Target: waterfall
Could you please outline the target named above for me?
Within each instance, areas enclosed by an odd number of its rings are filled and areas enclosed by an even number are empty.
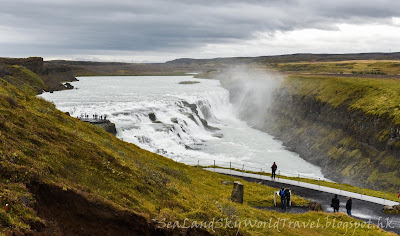
[[[228,90],[222,87],[219,80],[195,79],[191,76],[130,76],[122,77],[81,77],[78,82],[72,83],[76,89],[44,94],[40,96],[55,103],[57,108],[76,117],[82,114],[91,114],[106,115],[108,119],[116,125],[117,131],[117,137],[127,142],[133,143],[144,149],[154,152],[183,163],[196,164],[198,160],[202,165],[211,165],[215,159],[217,164],[229,166],[229,163],[268,170],[272,163],[276,161],[282,174],[322,177],[320,168],[306,162],[296,154],[285,149],[279,141],[275,140],[273,136],[251,127],[252,122],[262,121],[264,112],[270,89],[259,81],[253,82],[246,77],[242,77],[231,85],[236,89]],[[180,81],[198,81],[191,84],[180,84]]]

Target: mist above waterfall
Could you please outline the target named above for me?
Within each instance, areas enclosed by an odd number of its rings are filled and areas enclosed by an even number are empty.
[[[266,121],[268,110],[272,103],[274,91],[278,88],[283,80],[283,76],[277,73],[270,72],[245,66],[235,66],[224,70],[215,77],[219,79],[224,87],[230,92],[230,101],[234,107],[233,111],[237,117],[245,121],[250,125],[258,128],[262,127]]]

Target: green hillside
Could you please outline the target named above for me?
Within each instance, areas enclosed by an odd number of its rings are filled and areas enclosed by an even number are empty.
[[[355,230],[351,222],[361,223],[343,214],[310,213],[304,214],[283,214],[271,211],[257,209],[253,206],[273,206],[273,188],[253,183],[245,183],[245,204],[232,203],[229,198],[233,186],[220,184],[226,180],[233,181],[237,179],[205,171],[201,169],[184,165],[120,140],[99,128],[71,117],[57,110],[53,104],[34,96],[36,87],[45,86],[38,76],[24,68],[12,67],[21,71],[0,80],[0,186],[1,203],[0,216],[0,231],[6,234],[12,232],[33,233],[40,232],[48,235],[105,234],[123,234],[128,232],[140,235],[148,235],[152,232],[159,232],[160,222],[177,221],[199,222],[222,218],[240,222],[245,219],[269,222],[276,222],[282,219],[301,222],[318,221],[322,227],[317,228],[305,227],[291,227],[269,228],[245,226],[207,230],[218,235],[232,235],[238,233],[245,235],[274,235],[279,232],[285,235],[344,235],[346,231],[353,232],[357,235],[384,235],[389,234],[379,229],[366,227]],[[324,227],[334,219],[347,224],[348,228]],[[294,196],[294,204],[300,205],[308,203],[304,199]],[[188,229],[175,229],[175,233],[189,234],[195,232]],[[4,206],[7,202],[11,208],[5,213]],[[165,234],[172,234],[172,229],[163,229]],[[14,85],[6,81],[15,81]]]
[[[342,61],[320,62],[304,62],[282,63],[277,63],[270,66],[280,71],[285,72],[305,73],[312,74],[330,73],[335,74],[344,74],[367,75],[396,75],[400,74],[400,61],[371,60],[359,61],[353,60],[348,61]]]

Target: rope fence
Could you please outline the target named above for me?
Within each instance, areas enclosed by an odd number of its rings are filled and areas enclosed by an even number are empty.
[[[265,174],[271,174],[272,172],[270,167],[262,167],[258,167],[252,166],[248,164],[240,164],[232,162],[219,161],[213,160],[199,160],[195,161],[184,161],[182,162],[188,165],[200,167],[205,167],[224,168],[232,170],[240,170],[243,172],[249,171],[254,172]],[[293,178],[297,177],[298,179],[303,178],[329,182],[333,183],[337,183],[324,178],[316,178],[311,176],[298,174],[296,175],[291,175],[287,173],[284,173],[285,176]],[[281,176],[281,172],[278,168],[277,173],[277,177]]]
[[[263,176],[272,176],[272,169],[264,164],[257,167],[247,164],[240,164],[232,162],[221,161],[211,160],[198,160],[196,161],[183,161],[183,163],[188,165],[205,168],[205,167],[212,168],[220,168],[238,171],[249,173],[249,172]],[[296,174],[298,175],[292,175],[285,173],[282,176],[280,170],[277,170],[276,174],[276,178],[280,179],[281,178],[295,180],[299,182],[315,184],[324,186],[331,187],[345,191],[349,191],[351,192],[358,193],[362,196],[365,193],[363,188],[359,187],[352,186],[347,184],[335,182],[324,178],[316,178],[311,176]],[[386,192],[383,192],[383,194],[369,194],[370,196],[374,196],[386,199]],[[398,201],[396,198],[392,200]],[[316,182],[318,183],[312,183],[312,181]]]

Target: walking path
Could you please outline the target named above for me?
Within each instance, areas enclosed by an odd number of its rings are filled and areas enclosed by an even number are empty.
[[[382,205],[394,206],[399,204],[399,202],[388,200],[381,198],[369,196],[358,193],[351,192],[323,186],[293,180],[283,179],[271,179],[271,177],[263,175],[248,173],[227,169],[216,168],[205,168],[206,170],[211,171],[218,173],[230,175],[239,177],[243,177],[273,182],[297,186],[310,189],[324,192],[343,196],[361,200]]]

